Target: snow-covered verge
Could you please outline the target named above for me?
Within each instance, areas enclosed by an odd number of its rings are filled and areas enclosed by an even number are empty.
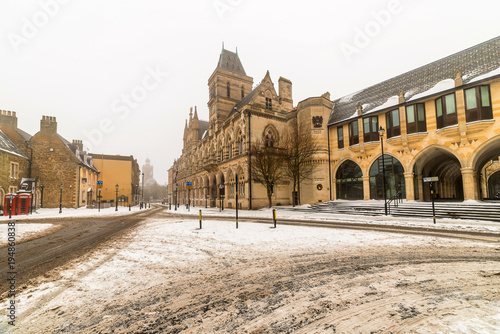
[[[97,209],[87,209],[86,207],[82,207],[77,209],[71,208],[62,208],[62,212],[59,214],[59,208],[42,208],[37,210],[33,214],[13,216],[9,220],[9,216],[0,216],[0,225],[5,221],[14,220],[28,220],[46,218],[54,218],[77,217],[94,217],[110,215],[125,215],[140,210],[139,206],[132,206],[130,212],[128,207],[123,207],[119,206],[116,212],[114,207],[104,209],[100,209],[100,213]]]
[[[313,210],[308,210],[310,205],[303,205],[294,208],[290,207],[276,207],[277,222],[281,219],[331,221],[352,223],[369,224],[373,224],[420,227],[483,232],[500,232],[500,223],[495,222],[453,219],[438,219],[435,225],[431,216],[427,219],[407,217],[403,218],[399,217],[385,216],[374,216],[352,215],[340,214],[324,212],[316,212]],[[169,213],[176,213],[191,214],[198,217],[200,209],[202,212],[202,216],[214,216],[235,217],[236,214],[235,209],[227,209],[221,210],[217,208],[192,207],[188,210],[185,206],[180,206],[177,210],[171,209]],[[248,218],[273,218],[272,209],[266,208],[258,210],[239,210],[238,216]]]
[[[27,224],[21,223],[19,224],[15,224],[15,241],[18,243],[28,238],[36,235],[40,235],[43,233],[47,233],[50,228],[55,226],[52,224]],[[8,230],[9,226],[6,224],[0,224],[0,248],[6,246],[8,239]]]
[[[120,239],[109,242],[94,252],[40,278],[38,282],[18,296],[18,319],[15,329],[6,325],[6,317],[2,316],[0,327],[13,333],[289,333],[368,333],[372,332],[455,333],[496,333],[500,327],[500,262],[491,260],[491,255],[500,254],[499,245],[437,238],[370,232],[287,226],[279,226],[276,230],[265,224],[240,223],[237,230],[233,222],[204,221],[201,231],[196,218],[181,220],[149,219]],[[464,262],[424,260],[433,257],[443,259],[452,258],[457,254],[490,259]]]

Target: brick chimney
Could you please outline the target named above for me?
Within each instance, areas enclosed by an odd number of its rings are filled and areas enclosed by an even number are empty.
[[[40,122],[40,132],[41,132],[45,134],[56,134],[57,132],[57,126],[56,117],[48,116],[42,116],[42,120]]]
[[[83,150],[83,144],[82,140],[73,140],[72,142],[73,146],[76,146],[81,153]]]
[[[1,110],[0,113],[0,127],[5,127],[13,129],[17,129],[17,119],[16,112],[7,111],[5,110]]]

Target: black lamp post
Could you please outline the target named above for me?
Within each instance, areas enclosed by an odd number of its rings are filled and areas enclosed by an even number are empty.
[[[385,129],[383,129],[380,125],[379,132],[378,130],[380,138],[382,155],[381,157],[382,161],[382,165],[383,169],[382,171],[383,177],[383,187],[384,203],[384,207],[385,215],[389,214],[388,213],[387,206],[386,189],[385,185],[386,181],[385,176],[385,163],[384,156],[383,141],[383,137],[385,133]]]
[[[118,192],[119,186],[118,184],[115,186],[116,190],[116,200],[115,211],[118,211]]]
[[[63,186],[62,184],[58,187],[60,187],[60,200],[59,213],[62,213],[62,192]]]
[[[141,201],[144,205],[144,173],[142,173],[142,197]]]
[[[44,185],[40,185],[41,192],[40,207],[41,208],[43,208],[43,197]]]

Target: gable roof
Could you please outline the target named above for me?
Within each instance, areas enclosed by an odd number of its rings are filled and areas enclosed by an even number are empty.
[[[358,103],[363,106],[362,115],[377,110],[381,110],[386,107],[398,105],[391,102],[401,89],[406,101],[419,94],[419,98],[428,95],[424,92],[430,92],[432,88],[448,79],[454,80],[457,70],[461,73],[463,84],[469,83],[480,76],[498,69],[500,65],[500,36],[436,61],[400,75],[336,100],[332,109],[328,125],[339,123],[353,117],[356,113]]]
[[[232,52],[224,49],[222,49],[217,67],[225,69],[229,71],[244,75],[246,76],[244,69],[237,53]]]
[[[1,151],[23,158],[28,159],[28,158],[10,139],[4,132],[0,130],[0,151]]]

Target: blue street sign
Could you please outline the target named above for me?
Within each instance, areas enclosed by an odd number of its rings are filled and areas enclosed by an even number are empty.
[[[97,181],[97,185],[103,185],[103,181]]]
[[[186,186],[192,186],[192,182],[191,181],[187,181],[186,184]]]

